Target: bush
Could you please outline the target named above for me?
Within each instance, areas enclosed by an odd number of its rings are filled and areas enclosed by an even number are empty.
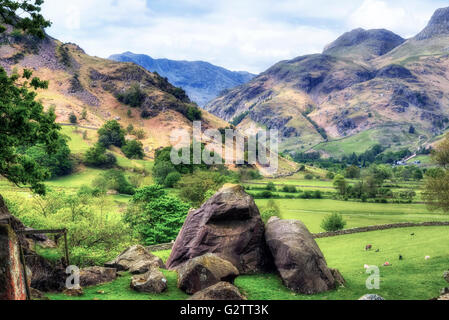
[[[116,96],[117,100],[125,104],[135,108],[141,107],[146,98],[146,95],[142,90],[139,84],[135,82],[129,89],[122,93],[118,93]]]
[[[343,218],[340,214],[335,213],[326,217],[325,217],[321,225],[321,228],[328,232],[332,232],[342,230],[346,227],[346,223]]]
[[[297,193],[297,190],[295,186],[284,186],[282,190],[284,191],[282,192],[289,193]]]
[[[209,191],[218,191],[221,187],[226,181],[226,177],[217,172],[200,171],[196,171],[195,173],[183,176],[177,185],[180,191],[179,195],[181,199],[192,204],[195,207],[197,207],[204,203],[206,199],[206,193]]]
[[[154,185],[137,190],[125,215],[125,220],[131,227],[135,234],[141,238],[145,245],[151,245],[165,243],[175,240],[184,222],[190,207],[188,204],[183,202],[177,198],[168,194],[160,186]]]
[[[103,177],[106,182],[106,186],[108,190],[115,190],[119,193],[122,194],[133,195],[135,192],[134,188],[131,184],[127,179],[122,171],[118,170],[109,170],[103,174]]]
[[[140,141],[134,140],[128,140],[122,148],[122,151],[128,159],[143,159],[145,154],[144,153],[143,145]]]
[[[175,171],[176,172],[172,172],[167,175],[165,180],[164,182],[164,186],[168,188],[173,188],[180,180],[182,176],[181,175],[181,174]]]
[[[78,121],[76,115],[73,113],[71,113],[69,117],[69,120],[71,124],[77,124]]]
[[[109,146],[113,145],[120,148],[125,144],[125,132],[117,121],[113,120],[107,122],[103,127],[98,130],[99,139],[98,140],[99,143],[106,148],[111,147]]]
[[[315,177],[311,174],[306,174],[305,177],[306,180],[313,180],[314,178]]]
[[[84,162],[87,166],[96,167],[110,167],[114,166],[117,162],[117,160],[113,154],[106,152],[106,148],[100,144],[96,144],[95,146],[91,148],[85,153],[84,158]]]
[[[279,218],[280,214],[280,209],[278,205],[275,201],[270,199],[267,203],[266,207],[263,207],[261,210],[261,216],[264,223],[267,223],[271,217],[278,216]]]
[[[257,198],[264,199],[271,199],[273,196],[272,192],[267,190],[266,190],[264,191],[263,191],[256,196]]]
[[[276,191],[276,187],[274,183],[273,182],[269,182],[266,187],[266,190],[271,191]]]

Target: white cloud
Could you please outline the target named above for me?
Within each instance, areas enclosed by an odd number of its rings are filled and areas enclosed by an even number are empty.
[[[349,18],[349,25],[354,28],[359,27],[368,29],[381,28],[387,29],[395,32],[405,37],[412,37],[419,31],[425,27],[429,19],[435,8],[431,6],[426,7],[422,5],[422,1],[407,1],[407,4],[402,1],[391,2],[393,1],[369,0],[365,0],[362,4]]]
[[[63,41],[77,43],[90,54],[104,57],[125,51],[148,54],[157,58],[191,60],[204,60],[234,70],[245,70],[253,72],[261,72],[277,62],[304,54],[321,52],[323,47],[335,39],[342,33],[356,27],[373,28],[387,28],[406,36],[415,34],[423,27],[436,7],[435,1],[409,0],[384,1],[378,0],[173,0],[78,0],[67,5],[66,1],[56,0],[45,0],[43,14],[53,22],[53,27],[49,29],[49,34]]]

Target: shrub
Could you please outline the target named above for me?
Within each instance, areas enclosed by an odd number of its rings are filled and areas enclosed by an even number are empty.
[[[169,188],[173,188],[180,180],[182,176],[181,175],[181,174],[175,171],[170,173],[166,176],[164,183],[165,187]]]
[[[180,191],[179,195],[181,199],[192,204],[193,206],[197,207],[201,205],[206,199],[206,193],[211,190],[218,191],[221,186],[226,182],[226,177],[216,172],[200,171],[196,171],[195,173],[183,176],[177,185]]]
[[[135,192],[134,188],[124,175],[123,171],[117,170],[109,170],[103,174],[103,178],[105,179],[108,191],[109,190],[115,190],[119,193],[122,194],[133,195]]]
[[[266,190],[271,191],[276,191],[276,187],[274,183],[273,182],[269,182],[266,187]]]
[[[315,177],[311,174],[306,174],[305,177],[306,180],[313,180],[314,178]]]
[[[332,232],[342,230],[346,227],[346,223],[343,218],[340,214],[335,213],[326,217],[325,217],[321,225],[321,228],[328,232]]]
[[[284,186],[282,190],[284,191],[282,192],[289,193],[297,193],[297,190],[295,186]]]
[[[119,93],[116,96],[117,100],[125,104],[135,108],[140,107],[141,107],[146,98],[146,95],[142,90],[139,84],[135,83],[127,90],[125,92]]]
[[[100,144],[96,144],[95,146],[91,148],[85,153],[84,158],[84,162],[87,166],[96,167],[110,167],[114,166],[117,162],[117,160],[113,154],[106,152],[106,148]]]
[[[257,195],[257,198],[266,199],[271,199],[273,196],[272,192],[267,190],[266,190],[264,191],[263,191]]]
[[[128,159],[143,159],[145,154],[144,153],[143,145],[140,141],[134,140],[128,140],[122,148],[122,151]]]
[[[278,216],[280,216],[280,209],[278,205],[274,200],[270,199],[267,203],[266,207],[263,207],[261,210],[261,216],[264,223],[267,223],[271,217]]]
[[[77,124],[78,121],[76,115],[73,113],[71,113],[69,117],[69,120],[71,124]]]
[[[125,132],[120,125],[116,120],[112,120],[107,122],[103,127],[98,130],[99,139],[98,140],[99,143],[106,148],[107,148],[113,145],[120,148],[125,144]]]
[[[189,210],[190,206],[172,195],[168,195],[160,186],[154,185],[137,190],[125,215],[125,220],[131,227],[135,234],[141,238],[145,245],[151,245],[169,242],[175,240],[183,224]]]

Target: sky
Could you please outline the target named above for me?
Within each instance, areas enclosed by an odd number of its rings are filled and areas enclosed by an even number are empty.
[[[436,9],[448,6],[447,1],[437,0],[174,0],[79,0],[75,1],[45,0],[42,14],[54,24],[47,31],[49,35],[64,42],[76,43],[91,55],[106,58],[113,54],[129,51],[136,53],[149,55],[154,58],[165,58],[177,60],[206,61],[232,70],[259,73],[264,71],[275,63],[302,55],[321,52],[324,47],[345,32],[361,27],[366,29],[379,28],[388,29],[406,38],[412,37],[425,27]]]

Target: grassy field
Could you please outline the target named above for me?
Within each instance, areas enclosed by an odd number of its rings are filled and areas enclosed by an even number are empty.
[[[356,234],[323,239],[318,239],[318,243],[324,254],[330,267],[339,269],[348,283],[343,288],[322,294],[310,296],[296,294],[284,287],[280,278],[274,274],[264,274],[238,277],[234,283],[249,300],[355,300],[367,293],[374,293],[379,294],[388,300],[426,300],[438,296],[439,290],[446,285],[442,276],[443,272],[448,269],[449,257],[449,227],[427,227],[425,228],[407,228]],[[54,300],[64,300],[68,299],[83,300],[182,300],[188,297],[176,288],[176,273],[163,271],[168,281],[168,291],[160,295],[136,293],[129,288],[130,278],[128,274],[111,283],[85,289],[85,295],[78,298],[70,298],[62,294],[49,294],[48,297]],[[366,288],[366,281],[368,277],[364,268],[365,264],[379,266],[381,279],[380,289],[371,291]],[[168,251],[154,253],[166,260],[169,255]],[[366,244],[372,244],[375,250],[369,251],[364,250]],[[387,261],[393,265],[389,267],[381,267]],[[404,260],[399,260],[399,255],[403,256]],[[430,260],[425,260],[425,256],[430,256]]]
[[[325,199],[319,200],[287,199],[280,200],[275,200],[281,211],[281,218],[286,219],[294,219],[303,221],[311,232],[317,233],[323,231],[320,226],[323,219],[328,215],[332,213],[337,213],[342,214],[347,224],[346,228],[350,228],[374,225],[405,222],[449,221],[449,216],[437,213],[430,213],[424,204],[386,204],[349,202]],[[266,206],[268,200],[255,200],[259,208]]]

